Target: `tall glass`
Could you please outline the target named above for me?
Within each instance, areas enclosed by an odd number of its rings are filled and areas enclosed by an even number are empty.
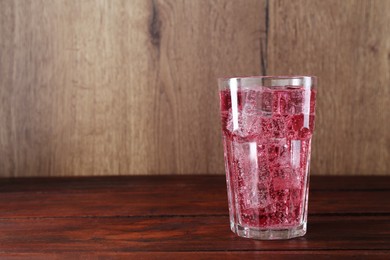
[[[311,150],[311,140],[314,127],[316,95],[316,78],[311,76],[260,76],[254,77],[219,78],[219,88],[225,165],[231,230],[240,236],[257,239],[286,239],[302,236],[306,233],[309,178],[309,166]]]

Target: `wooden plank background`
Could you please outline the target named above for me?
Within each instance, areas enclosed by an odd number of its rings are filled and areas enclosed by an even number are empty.
[[[0,4],[0,177],[142,174],[211,174],[224,172],[219,120],[216,77],[230,75],[277,74],[312,74],[320,77],[316,132],[313,144],[312,174],[390,174],[390,1],[384,0],[316,0],[282,1],[250,0],[240,1],[218,0],[170,0],[94,1],[2,0]]]

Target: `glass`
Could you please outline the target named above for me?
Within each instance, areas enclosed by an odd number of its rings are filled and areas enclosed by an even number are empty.
[[[219,78],[219,90],[226,176],[231,230],[239,236],[257,239],[286,239],[302,236],[306,233],[309,179],[309,171],[311,140],[314,127],[316,95],[316,77],[308,76],[260,76],[254,77]]]

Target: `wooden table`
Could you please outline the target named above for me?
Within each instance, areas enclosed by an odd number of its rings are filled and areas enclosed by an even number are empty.
[[[390,259],[390,177],[348,177],[312,176],[309,204],[309,217],[308,232],[305,237],[281,241],[258,241],[241,238],[234,235],[229,228],[225,180],[223,176],[154,176],[150,177],[111,177],[35,179],[0,179],[0,258],[17,259],[24,257],[30,259],[66,258],[71,259],[118,258],[155,259],[240,259],[260,257],[274,257],[271,259],[324,258],[339,256],[344,259],[350,257],[377,259]]]

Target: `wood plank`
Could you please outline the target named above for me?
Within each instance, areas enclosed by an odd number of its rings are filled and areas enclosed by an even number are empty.
[[[85,179],[79,183],[74,179],[61,179],[41,181],[37,180],[35,184],[14,179],[14,185],[6,184],[0,185],[0,218],[16,218],[37,217],[41,218],[58,217],[75,217],[98,216],[104,217],[117,216],[180,216],[209,215],[228,215],[225,180],[219,176],[208,176],[203,179],[195,178],[188,176],[164,177],[160,176],[155,178],[151,177],[113,178],[92,178],[90,182]],[[329,215],[346,214],[363,215],[390,214],[390,190],[361,190],[357,191],[345,190],[319,190],[311,189],[309,199],[309,215]]]
[[[102,252],[161,251],[237,251],[274,250],[278,251],[323,250],[390,250],[390,224],[389,217],[312,217],[309,221],[308,234],[304,237],[292,240],[278,241],[256,241],[235,236],[228,228],[228,216],[224,217],[207,217],[135,218],[69,218],[47,219],[17,219],[0,221],[0,253],[33,253],[86,252],[97,251]]]
[[[0,192],[8,192],[28,191],[35,192],[71,190],[107,190],[111,189],[120,190],[127,190],[135,188],[147,189],[162,188],[166,187],[168,191],[172,187],[182,187],[182,188],[195,186],[197,188],[205,187],[207,189],[226,189],[226,185],[225,176],[219,175],[202,175],[198,176],[190,175],[156,175],[154,176],[124,176],[74,177],[25,178],[0,178]]]
[[[220,258],[235,259],[247,257],[269,257],[277,259],[306,258],[317,257],[321,259],[332,257],[371,259],[386,258],[390,251],[390,191],[373,186],[368,189],[351,190],[349,178],[323,177],[315,177],[325,189],[313,190],[310,195],[308,233],[305,237],[286,241],[256,241],[237,237],[229,229],[225,184],[223,176],[204,176],[203,180],[195,176],[159,176],[153,177],[140,176],[136,177],[105,177],[83,178],[77,183],[77,178],[29,179],[0,180],[0,258],[5,259],[27,258],[32,259],[69,259],[80,258],[84,259],[105,258],[117,258],[166,259],[170,258],[193,259],[211,259]],[[327,185],[330,186],[339,179],[339,189],[326,190]],[[355,184],[362,185],[366,179],[362,176]],[[376,177],[379,182],[385,177]]]
[[[156,142],[154,151],[157,155],[158,170],[152,169],[152,172],[161,174],[174,173],[185,174],[223,172],[224,167],[221,140],[219,106],[217,87],[217,77],[226,75],[247,74],[257,74],[260,70],[260,37],[259,33],[264,25],[261,21],[265,20],[265,10],[263,6],[264,0],[249,0],[242,2],[225,0],[211,1],[207,0],[193,1],[185,1],[170,0],[166,1],[156,1],[156,9],[161,21],[161,39],[157,64],[157,89],[160,93],[155,98],[154,104],[156,125],[154,129]],[[147,156],[143,163],[148,164]]]
[[[354,175],[388,175],[390,167],[390,133],[389,128],[390,108],[390,71],[389,67],[390,53],[390,18],[388,14],[390,9],[390,1],[386,0],[368,1],[340,0],[302,0],[298,1],[278,0],[269,2],[269,16],[267,63],[267,74],[306,74],[319,76],[316,128],[313,142],[312,171],[322,175],[330,174],[339,175],[349,174]]]
[[[200,175],[196,177],[189,175],[163,175],[165,176],[157,175],[153,176],[115,176],[83,177],[36,178],[0,178],[0,192],[15,192],[24,191],[38,192],[59,191],[66,190],[70,191],[75,190],[109,190],[115,187],[115,190],[127,190],[139,187],[146,189],[153,187],[182,187],[195,186],[200,189],[213,190],[220,191],[226,189],[225,176],[221,175]],[[386,176],[321,176],[315,175],[310,177],[310,191],[368,191],[385,191],[390,190],[390,178]]]
[[[344,259],[367,259],[368,256],[369,259],[380,260],[386,259],[389,255],[390,251],[382,250],[371,250],[367,251],[359,250],[340,250],[332,251],[328,250],[320,251],[321,250],[315,251],[306,250],[304,251],[287,251],[283,252],[277,251],[232,251],[222,252],[224,251],[214,252],[209,251],[183,252],[101,252],[97,252],[59,253],[0,253],[0,257],[5,260],[24,259],[38,260],[45,259],[97,259],[156,259],[160,260],[183,259],[218,259],[239,260],[248,258],[253,259],[261,258],[281,260],[288,259],[294,260],[298,257],[301,259],[313,259],[314,256],[317,259],[327,259],[337,257],[341,257]]]
[[[98,216],[104,217],[121,216],[183,216],[206,215],[228,215],[226,194],[206,194],[197,190],[174,190],[166,193],[143,191],[138,190],[133,192],[91,192],[87,193],[77,192],[62,192],[38,193],[34,194],[24,193],[1,194],[0,203],[0,218],[16,218],[37,217],[41,218],[60,217],[75,217]],[[390,192],[359,192],[355,193],[347,192],[311,192],[309,198],[309,215],[390,215]]]
[[[310,177],[310,189],[317,191],[321,190],[324,191],[340,190],[347,191],[359,191],[357,190],[365,191],[369,191],[390,190],[390,180],[389,176],[328,176],[320,176],[316,175]]]
[[[181,1],[177,0],[83,1],[8,0],[0,2],[0,44],[1,48],[0,85],[0,176],[39,176],[145,174],[187,174],[223,172],[223,162],[216,78],[223,75],[244,74],[257,74],[260,70],[260,33],[265,17],[264,0],[248,0],[241,3],[225,0]]]

